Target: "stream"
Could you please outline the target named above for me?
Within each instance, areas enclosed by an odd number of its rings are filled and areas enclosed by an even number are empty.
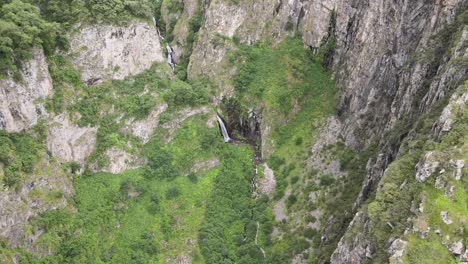
[[[169,43],[166,44],[167,56],[167,62],[174,71],[175,69],[176,64],[173,58],[174,56],[174,52],[172,48],[170,47]],[[157,31],[158,36],[163,40],[164,40],[164,37],[163,37],[159,28],[157,24],[157,22],[154,16],[153,15],[152,20],[154,25]]]
[[[252,159],[251,158],[253,169],[254,174],[250,183],[252,192],[252,198],[256,200],[260,196],[258,190],[257,182],[258,176],[258,166],[262,163],[261,150],[260,146],[257,144],[256,140],[236,140],[231,138],[226,127],[222,118],[217,114],[217,119],[221,133],[225,142],[225,143],[242,144],[248,144],[253,148],[254,152]],[[264,249],[258,244],[258,234],[260,227],[259,221],[256,221],[256,231],[254,243],[259,248],[262,253],[264,258],[266,258],[266,254]],[[246,226],[244,226],[244,233],[243,237],[244,237],[243,241],[247,240],[246,230]],[[255,219],[254,218],[254,208],[251,209],[251,220]]]

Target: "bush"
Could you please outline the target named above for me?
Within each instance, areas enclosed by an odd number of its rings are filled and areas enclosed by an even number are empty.
[[[4,164],[4,175],[5,173],[4,182],[11,187],[19,187],[24,173],[32,173],[34,167],[39,157],[39,153],[43,146],[37,143],[35,139],[29,133],[12,133],[10,134],[0,130],[0,162]]]
[[[170,200],[173,199],[177,198],[180,194],[179,188],[177,187],[173,187],[169,188],[166,192],[166,199]]]
[[[335,181],[336,181],[334,177],[330,175],[324,175],[320,177],[320,185],[323,186],[329,186],[335,183]]]
[[[297,139],[296,137],[295,144],[296,145],[302,145],[303,141],[302,137],[298,137]]]
[[[179,173],[178,169],[173,165],[173,157],[171,153],[163,149],[155,150],[151,155],[148,156],[148,164],[149,168],[145,174],[145,177],[155,179],[164,179],[173,180]]]
[[[69,165],[71,172],[72,173],[74,174],[80,171],[81,167],[81,165],[75,161],[73,161],[69,163]]]
[[[64,34],[59,24],[45,21],[41,16],[39,8],[31,4],[18,0],[14,0],[2,5],[0,9],[0,74],[4,74],[7,70],[17,70],[18,63],[22,60],[27,60],[31,58],[31,49],[35,46],[42,46],[47,53],[52,53],[57,45],[64,42]]]
[[[190,173],[188,176],[188,178],[192,183],[196,183],[198,182],[198,178],[194,173]]]
[[[313,239],[318,233],[318,231],[314,229],[310,228],[307,228],[304,232],[304,237],[308,238],[309,239]]]
[[[287,207],[290,207],[297,202],[297,198],[294,194],[290,194],[292,195],[288,196],[286,203]]]
[[[291,185],[292,185],[298,182],[299,178],[298,176],[293,176],[290,181]]]

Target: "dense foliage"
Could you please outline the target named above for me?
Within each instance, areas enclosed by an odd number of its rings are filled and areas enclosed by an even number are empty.
[[[54,50],[56,46],[65,47],[67,46],[61,26],[57,23],[46,21],[41,15],[38,7],[25,1],[17,0],[1,2],[0,11],[0,74],[4,74],[8,70],[16,70],[21,61],[28,60],[31,56],[31,50],[34,46],[43,47],[46,52],[50,53]]]
[[[31,58],[31,48],[36,47],[43,48],[49,56],[56,48],[67,49],[68,45],[65,30],[70,29],[71,25],[79,21],[95,23],[107,23],[122,24],[127,22],[134,17],[144,18],[148,19],[154,14],[156,6],[160,5],[162,1],[154,0],[136,0],[132,1],[122,0],[4,0],[0,2],[0,77],[10,71],[16,72],[20,67],[20,63]]]
[[[3,164],[3,179],[0,178],[7,185],[11,187],[19,187],[25,174],[33,172],[34,166],[39,158],[40,152],[44,149],[42,144],[38,143],[38,139],[27,133],[14,133],[10,134],[0,130],[0,164]]]

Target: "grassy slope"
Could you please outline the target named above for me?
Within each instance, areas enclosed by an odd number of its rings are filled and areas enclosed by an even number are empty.
[[[262,117],[265,124],[272,127],[272,131],[270,135],[274,142],[273,146],[266,146],[271,154],[267,162],[275,172],[277,183],[275,194],[276,199],[282,198],[287,189],[297,198],[297,202],[290,202],[289,206],[291,211],[309,211],[308,194],[311,190],[302,190],[301,185],[311,174],[305,167],[305,162],[309,154],[308,152],[315,141],[315,138],[326,119],[334,114],[337,96],[331,76],[321,65],[318,58],[310,51],[304,48],[300,39],[292,38],[286,40],[275,47],[267,47],[261,44],[251,47],[241,47],[240,51],[232,55],[231,62],[238,64],[238,73],[234,79],[237,97],[246,108],[263,108]],[[274,224],[287,234],[280,239],[271,238],[270,234],[263,237],[262,243],[267,250],[268,262],[277,263],[283,263],[296,254],[301,252],[310,246],[310,240],[315,235],[314,231],[308,230],[307,234],[304,233],[308,218],[300,221],[302,226],[278,223]],[[260,224],[268,227],[274,221],[271,207],[263,213],[264,221]],[[298,185],[290,184],[291,180],[302,183]]]

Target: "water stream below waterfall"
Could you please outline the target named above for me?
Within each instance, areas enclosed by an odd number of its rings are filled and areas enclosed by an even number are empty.
[[[258,166],[262,163],[261,150],[260,146],[257,144],[257,140],[244,140],[232,139],[229,135],[228,131],[224,122],[222,118],[217,114],[217,119],[221,133],[225,142],[225,143],[242,144],[247,144],[251,146],[254,151],[252,159],[253,172],[253,176],[250,183],[252,192],[252,198],[256,200],[260,197],[258,190],[257,182],[258,178]],[[258,243],[258,234],[260,226],[259,221],[256,221],[256,228],[257,226],[254,243],[259,248],[265,258],[266,258],[266,254],[264,250]],[[251,220],[255,219],[254,218],[254,212],[255,212],[254,208],[251,208]],[[246,231],[246,226],[244,226],[244,242],[247,238]],[[250,113],[248,117],[251,117]]]

